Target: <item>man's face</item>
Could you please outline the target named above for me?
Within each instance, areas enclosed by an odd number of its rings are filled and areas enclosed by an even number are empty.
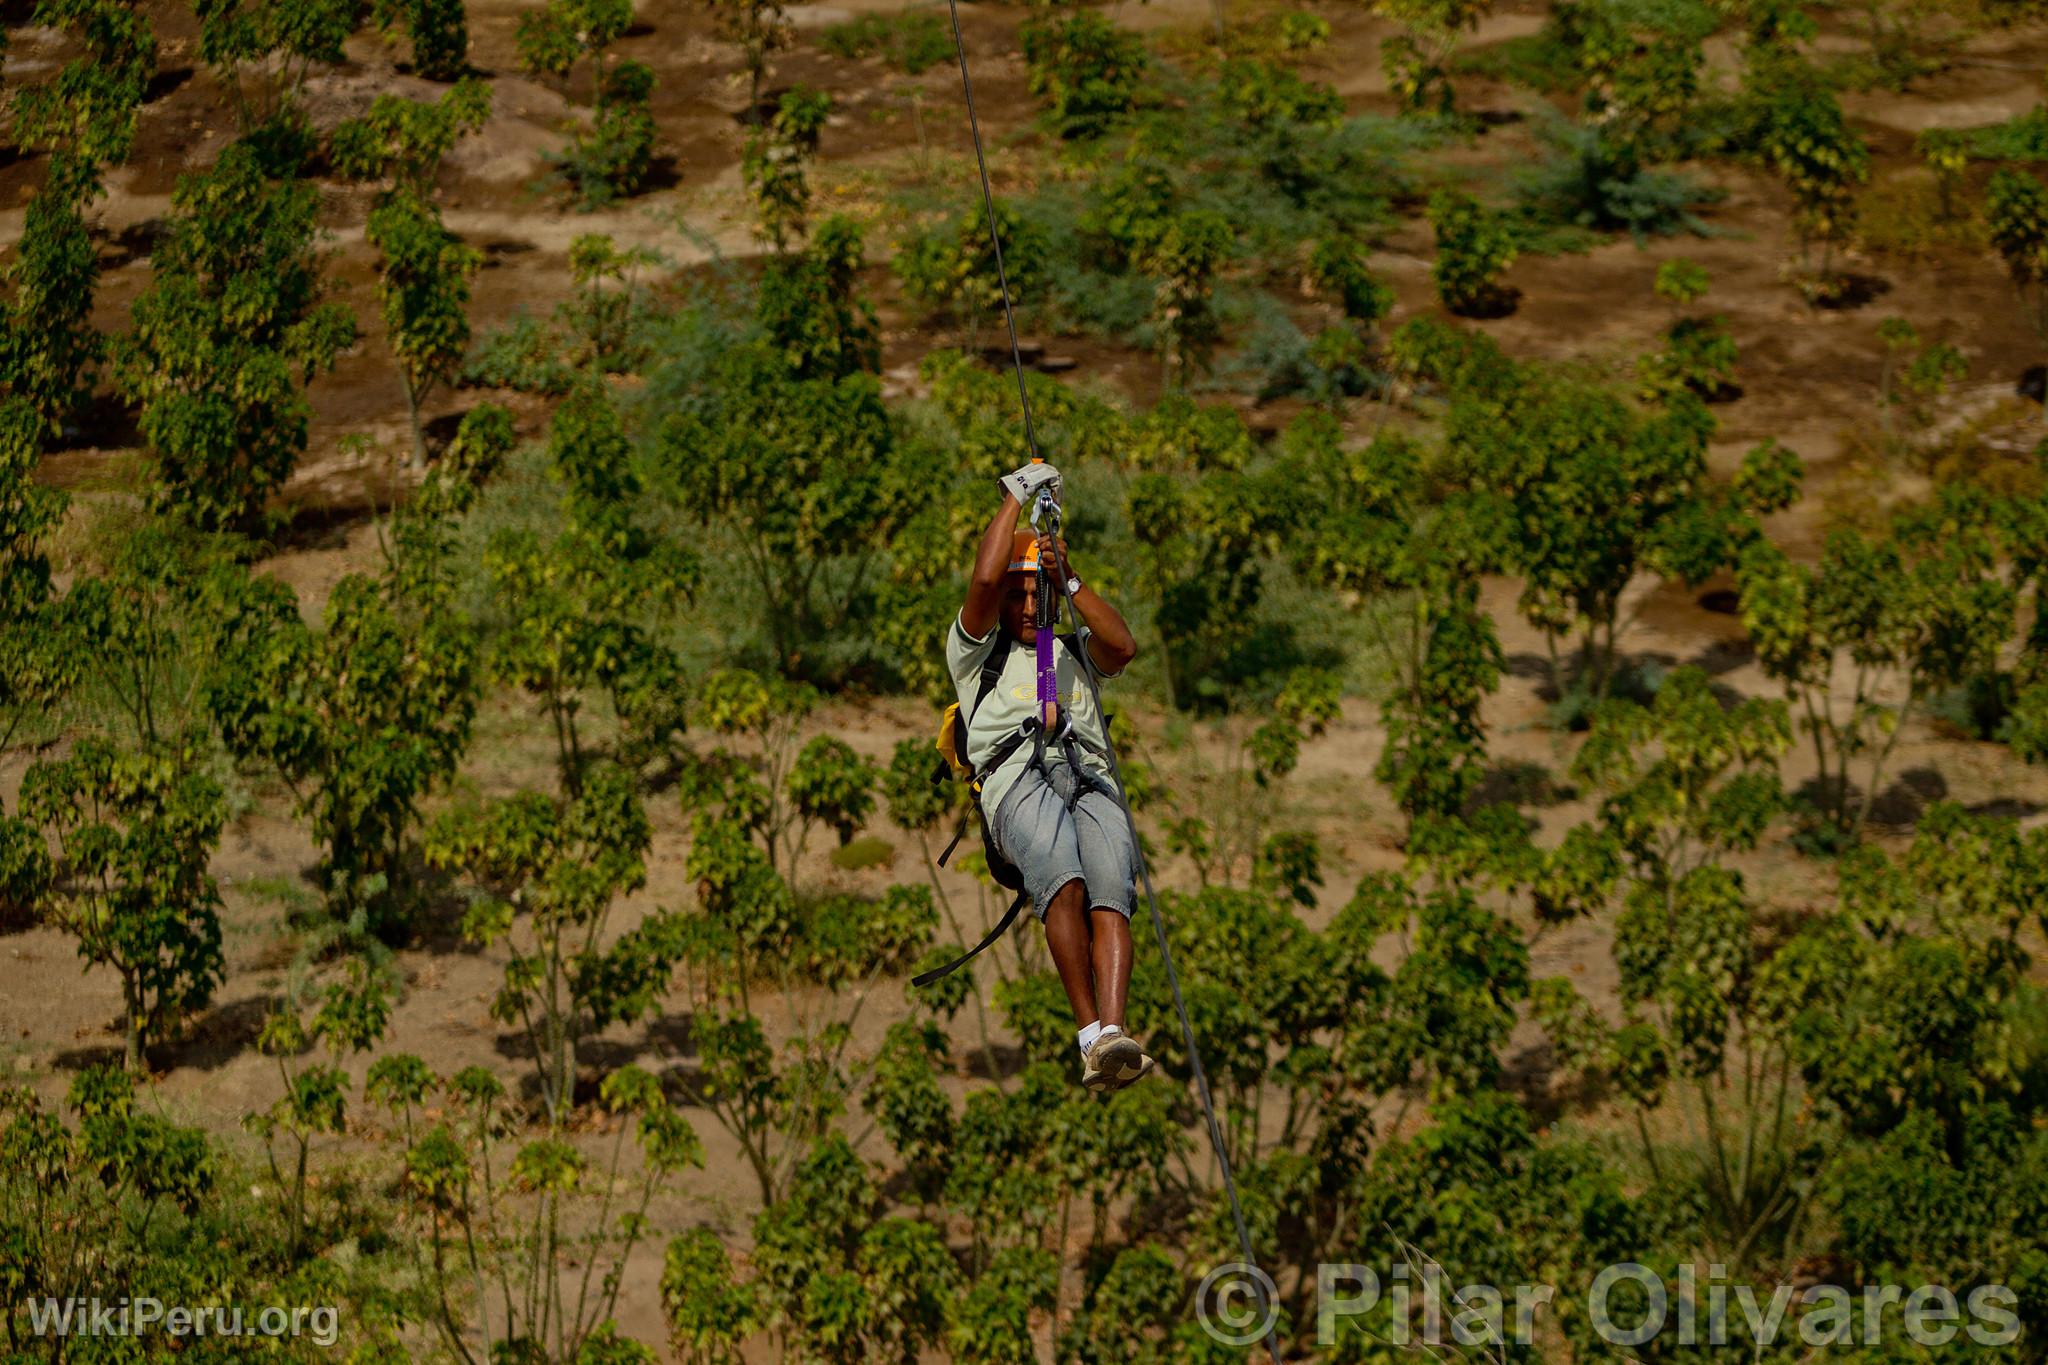
[[[1037,577],[1036,572],[1012,572],[1006,576],[1000,610],[1000,620],[1005,633],[1023,643],[1035,643],[1035,613]]]

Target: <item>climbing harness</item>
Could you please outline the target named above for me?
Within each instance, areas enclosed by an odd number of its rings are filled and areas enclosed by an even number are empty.
[[[1251,1269],[1265,1345],[1274,1365],[1281,1365],[1268,1289],[1271,1281],[1258,1269],[1229,1157],[1178,978],[1135,817],[1123,795],[1121,766],[1112,743],[1102,746],[1114,788],[1109,794],[1125,817],[1139,879],[1146,900],[1215,1157],[1223,1177],[1243,1264]],[[978,123],[957,0],[947,0],[987,221],[996,266],[1029,457],[1035,462],[1043,462],[1037,443],[983,145]],[[1045,556],[1040,556],[1035,637],[1039,645],[1040,729],[1035,742],[1042,754],[1045,725],[1057,703],[1056,678],[1052,671],[1049,585],[1056,586],[1070,621],[1077,619],[1065,575],[1049,573]],[[1062,519],[1060,508],[1047,492],[1041,496],[1031,518],[1040,535],[1057,543]],[[1077,656],[1097,714],[1103,715],[1098,673],[1084,637],[1071,653]],[[1006,931],[1027,898],[1021,891],[994,929],[962,962],[983,950]],[[918,986],[959,966],[959,962],[913,980]],[[1077,791],[1083,769],[1074,762]],[[1062,728],[1071,731],[1062,712]]]

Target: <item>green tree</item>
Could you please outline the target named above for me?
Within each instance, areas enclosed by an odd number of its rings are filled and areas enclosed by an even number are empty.
[[[1450,312],[1463,316],[1486,315],[1510,306],[1514,295],[1498,283],[1498,278],[1516,258],[1517,250],[1503,220],[1463,192],[1442,189],[1431,198],[1428,215],[1436,237],[1437,256],[1431,272],[1440,300]]]
[[[308,77],[315,66],[343,61],[343,45],[357,25],[358,0],[193,0],[200,25],[199,52],[229,96],[244,138],[257,150],[263,169],[272,176],[297,176],[302,170],[313,145],[301,99]]]
[[[1715,1246],[1739,1266],[1779,1252],[1803,1203],[1799,1187],[1808,1170],[1784,1121],[1795,1070],[1783,996],[1764,985],[1782,968],[1757,932],[1758,910],[1739,873],[1722,866],[1727,854],[1755,848],[1782,806],[1777,764],[1793,737],[1784,703],[1751,699],[1725,709],[1703,673],[1686,668],[1670,676],[1651,707],[1616,701],[1602,706],[1573,774],[1603,794],[1599,830],[1623,855],[1613,953],[1622,981],[1623,1025],[1610,1028],[1559,978],[1541,984],[1537,1007],[1572,1066],[1602,1070],[1635,1107],[1637,1130],[1655,1180],[1669,1179],[1647,1121],[1673,1083],[1688,1082],[1697,1101],[1697,1177],[1706,1191]],[[1723,1114],[1724,1070],[1740,1081],[1740,1093]]]
[[[821,223],[804,251],[772,258],[764,268],[757,297],[756,314],[769,344],[779,350],[790,370],[797,378],[836,380],[857,372],[877,370],[880,358],[879,324],[873,304],[860,293],[860,276],[865,263],[862,233],[852,219],[835,214]]]
[[[703,1167],[704,1150],[689,1122],[666,1101],[660,1081],[640,1067],[623,1066],[602,1077],[593,1116],[611,1134],[608,1143],[581,1145],[557,1125],[534,1137],[522,1132],[504,1085],[485,1068],[472,1066],[442,1081],[413,1055],[383,1057],[371,1068],[365,1090],[393,1116],[404,1139],[399,1180],[410,1217],[412,1268],[429,1295],[427,1316],[449,1356],[468,1365],[510,1360],[545,1365],[654,1365],[654,1352],[617,1332],[616,1317],[627,1261],[652,1228],[647,1211],[686,1169]]]
[[[755,1262],[765,1315],[799,1358],[840,1365],[878,1359],[913,1360],[944,1337],[960,1276],[938,1228],[928,1223],[878,1216],[878,1194],[856,1155],[837,1135],[823,1140],[796,1170],[789,1195],[757,1217]]]
[[[1423,628],[1427,640],[1410,686],[1392,690],[1381,706],[1388,740],[1373,775],[1394,793],[1396,802],[1412,822],[1424,816],[1445,817],[1459,815],[1483,779],[1486,754],[1481,704],[1497,687],[1505,659],[1490,618],[1477,604],[1476,583],[1465,579],[1443,598],[1420,608],[1428,613]]]
[[[275,620],[228,655],[210,688],[209,704],[232,751],[275,765],[323,852],[315,872],[343,937],[403,931],[409,880],[405,860],[422,798],[452,777],[466,749],[477,704],[479,663],[475,626],[451,599],[452,522],[473,500],[477,478],[510,442],[487,408],[468,416],[447,461],[437,466],[393,523],[391,562],[382,576],[350,575],[337,584],[324,607],[324,631],[316,634],[302,623],[288,591]]]
[[[516,44],[523,69],[568,83],[580,63],[590,65],[589,90],[593,106],[601,100],[605,71],[604,54],[625,32],[632,22],[632,0],[552,0],[521,15],[516,34]]]
[[[1697,135],[1687,122],[1700,91],[1708,22],[1687,12],[1649,12],[1611,0],[1592,0],[1558,12],[1557,29],[1576,57],[1577,74],[1584,82],[1583,125],[1596,133],[1604,168],[1619,180],[1630,181],[1649,163],[1683,156]]]
[[[2029,321],[2038,334],[2048,339],[2048,190],[2037,178],[2023,171],[2009,168],[1996,172],[1987,186],[1986,215],[1992,242],[2003,259],[2015,287],[2030,311]]]
[[[1437,113],[1449,115],[1455,104],[1449,77],[1449,63],[1461,35],[1479,24],[1493,8],[1493,0],[1374,0],[1375,12],[1402,25],[1406,34],[1382,41],[1382,57],[1390,84],[1405,114],[1422,111],[1434,93]]]
[[[1020,32],[1031,93],[1045,98],[1052,126],[1063,139],[1098,138],[1132,108],[1146,77],[1147,53],[1142,38],[1090,10],[1059,19],[1044,18],[1027,23]]]
[[[1167,384],[1184,388],[1191,374],[1205,369],[1223,333],[1214,300],[1217,276],[1233,254],[1236,236],[1227,217],[1216,211],[1195,209],[1176,214],[1140,262],[1140,268],[1155,281],[1151,320]]]
[[[991,239],[987,206],[978,198],[970,210],[934,227],[912,232],[900,243],[892,263],[908,300],[928,314],[945,311],[971,344],[978,335],[983,320],[1001,315],[1003,278],[1007,277],[1012,304],[1031,298],[1042,283],[1048,262],[1046,243],[1009,205],[998,199],[993,208],[1002,246],[1002,269],[999,273]]]
[[[616,64],[605,74],[590,128],[577,136],[559,164],[577,195],[577,206],[585,212],[605,207],[619,197],[633,195],[641,188],[652,168],[657,129],[651,109],[651,97],[657,79],[651,66],[629,59]]]
[[[133,144],[140,108],[156,70],[158,45],[146,14],[117,0],[39,0],[31,18],[37,26],[71,31],[79,40],[85,52],[62,67],[50,83],[18,89],[13,100],[13,137],[21,146],[43,148],[66,155],[76,166],[98,168],[126,161]],[[98,192],[96,169],[91,189]]]
[[[127,1065],[139,1069],[147,1044],[162,1040],[178,1018],[205,1005],[223,976],[217,887],[206,869],[226,817],[219,785],[176,754],[124,751],[101,737],[80,739],[68,758],[38,762],[24,776],[20,806],[23,817],[46,832],[56,851],[47,875],[51,918],[78,940],[79,955],[89,964],[111,967],[121,979]]]
[[[1722,316],[1696,317],[1680,314],[1666,327],[1664,348],[1640,357],[1636,365],[1641,394],[1645,401],[1661,401],[1683,390],[1710,402],[1732,390],[1737,358],[1737,349]],[[1689,306],[1707,291],[1707,272],[1689,260],[1672,260],[1659,265],[1654,289],[1679,309]]]
[[[345,1134],[350,1080],[342,1065],[349,1056],[371,1050],[384,1034],[392,1004],[387,983],[359,959],[351,959],[343,978],[329,982],[310,1018],[304,1015],[303,983],[298,983],[265,1021],[257,1046],[276,1060],[281,1092],[268,1111],[246,1114],[243,1125],[264,1142],[271,1177],[282,1199],[294,1255],[306,1249],[316,1216],[310,1159],[317,1137]],[[328,1053],[326,1062],[304,1060],[315,1041]],[[288,1171],[278,1161],[281,1146],[289,1141]]]
[[[656,79],[650,67],[631,59],[609,64],[606,53],[632,23],[632,0],[552,0],[521,16],[516,38],[522,66],[533,74],[551,76],[568,85],[580,64],[589,66],[590,127],[577,133],[567,153],[555,159],[583,209],[602,207],[618,195],[634,193],[648,172],[655,131],[647,106]]]
[[[667,1248],[661,1280],[662,1304],[670,1326],[671,1343],[686,1365],[741,1365],[740,1344],[753,1333],[758,1312],[752,1285],[737,1282],[725,1248],[712,1228],[700,1226],[672,1239]]]
[[[556,309],[556,323],[563,334],[561,360],[582,366],[587,376],[631,373],[650,355],[642,331],[648,315],[638,272],[658,261],[656,254],[644,248],[619,249],[609,235],[583,233],[572,240],[568,259],[574,293]]]
[[[564,1125],[573,1107],[580,1045],[614,1023],[635,1021],[653,1012],[680,953],[673,916],[657,913],[619,936],[606,931],[616,900],[642,887],[651,830],[631,774],[608,762],[590,768],[576,792],[556,797],[531,791],[450,812],[432,825],[425,846],[430,863],[469,876],[484,892],[464,917],[464,936],[484,946],[505,942],[510,952],[502,986],[491,1007],[494,1019],[526,1029],[549,1125]]]
[[[1934,506],[1900,511],[1882,537],[1845,529],[1830,535],[1818,564],[1804,568],[1767,541],[1756,540],[1743,551],[1736,567],[1743,621],[1766,673],[1779,682],[1811,741],[1816,762],[1815,805],[1829,840],[1852,843],[1869,816],[1905,722],[1938,688],[1987,671],[2014,628],[2014,592],[2000,573],[1998,548],[1980,496],[1949,489]]]
[[[4,297],[5,331],[0,333],[0,401],[20,401],[33,408],[46,434],[56,434],[90,399],[105,344],[90,318],[99,275],[97,252],[82,213],[86,202],[98,192],[97,176],[67,153],[52,156],[44,184],[28,205],[21,235],[12,256],[0,270],[0,297]]]
[[[389,341],[405,385],[412,436],[412,460],[424,463],[427,455],[421,407],[434,389],[451,380],[469,348],[470,328],[467,313],[471,279],[482,264],[482,252],[464,244],[443,225],[438,208],[402,188],[385,198],[371,213],[365,238],[379,253],[379,292]]]
[[[832,109],[831,96],[804,86],[784,92],[772,117],[748,132],[741,164],[742,177],[755,201],[757,216],[756,234],[771,245],[778,257],[786,255],[806,231],[811,195],[806,173]]]
[[[1924,430],[1934,418],[1933,407],[1946,390],[1968,374],[1968,362],[1960,350],[1949,343],[1924,343],[1918,330],[1903,317],[1882,320],[1877,331],[1887,351],[1880,371],[1878,399],[1882,431],[1887,444],[1904,444],[1907,436]]]
[[[1134,471],[1124,489],[1124,510],[1138,547],[1131,581],[1153,606],[1153,621],[1161,639],[1169,695],[1175,707],[1215,713],[1227,711],[1252,689],[1264,690],[1288,664],[1288,655],[1274,649],[1257,611],[1264,592],[1264,558],[1283,543],[1295,510],[1287,471],[1275,465],[1249,469],[1255,448],[1241,417],[1225,405],[1199,405],[1181,393],[1171,393],[1116,437]]]
[[[452,81],[461,79],[469,69],[468,58],[469,37],[464,0],[375,0],[372,9],[373,22],[387,35],[402,27],[411,42],[414,73],[432,80]]]
[[[464,77],[435,101],[414,100],[395,95],[378,95],[365,115],[339,123],[330,136],[330,159],[339,174],[350,179],[389,181],[389,188],[407,190],[420,200],[433,200],[443,160],[463,136],[479,131],[490,117],[493,87],[482,80]]]
[[[0,1327],[11,1349],[27,1360],[55,1354],[30,1321],[30,1294],[66,1299],[90,1296],[97,1275],[132,1272],[136,1293],[151,1293],[189,1282],[194,1266],[168,1267],[162,1249],[199,1242],[209,1250],[205,1273],[232,1294],[255,1289],[271,1248],[258,1238],[235,1236],[232,1217],[221,1217],[227,1164],[199,1129],[176,1126],[137,1102],[135,1076],[116,1067],[91,1067],[73,1076],[65,1103],[72,1116],[68,1123],[23,1084],[0,1091],[0,1244],[7,1247],[5,1282],[17,1295]]]
[[[680,506],[725,528],[737,540],[747,575],[760,596],[766,630],[779,664],[787,672],[803,676],[812,666],[811,654],[856,617],[895,532],[911,512],[914,469],[897,448],[876,378],[864,373],[805,379],[793,373],[780,353],[756,343],[726,351],[661,428],[658,449],[664,477]]]
[[[1801,63],[1754,68],[1744,78],[1749,82],[1760,71],[1776,74],[1750,96],[1761,104],[1760,125],[1755,134],[1757,155],[1785,183],[1795,202],[1794,222],[1800,248],[1801,288],[1811,302],[1830,302],[1840,297],[1848,282],[1835,265],[1835,253],[1848,244],[1856,221],[1856,191],[1869,177],[1869,152],[1864,140],[1850,128],[1836,94]]]
[[[40,459],[41,418],[24,399],[0,399],[0,749],[9,746],[22,723],[47,712],[68,687],[77,667],[54,598],[53,570],[47,547],[48,538],[61,523],[69,498],[35,478]]]
[[[1252,58],[1230,58],[1219,69],[1215,91],[1216,111],[1236,125],[1229,137],[1234,159],[1284,196],[1287,203],[1342,226],[1345,215],[1317,197],[1344,177],[1369,172],[1344,149],[1345,105],[1334,85],[1308,80],[1286,64]],[[1170,168],[1178,177],[1181,166]]]
[[[1371,272],[1366,249],[1353,237],[1333,235],[1317,239],[1311,250],[1308,277],[1317,292],[1334,298],[1346,319],[1363,327],[1370,327],[1384,320],[1392,308],[1394,298],[1392,289]]]
[[[211,169],[183,177],[173,198],[174,212],[153,257],[153,281],[134,306],[135,331],[114,346],[115,380],[124,395],[140,406],[140,428],[157,465],[155,499],[202,527],[250,526],[268,497],[288,478],[307,441],[310,410],[303,387],[355,339],[355,323],[344,305],[322,302],[324,289],[314,248],[319,192],[310,184],[270,179],[246,142],[228,146]]]
[[[639,513],[644,480],[617,408],[600,380],[586,380],[559,405],[551,424],[548,449],[552,475],[563,490],[561,533],[546,542],[528,527],[507,528],[489,540],[484,561],[500,605],[499,625],[487,644],[490,675],[532,697],[550,723],[560,783],[570,797],[579,791],[585,766],[606,760],[635,769],[670,752],[682,723],[683,683],[679,659],[655,634],[656,625],[694,592],[701,568],[694,555],[650,530]],[[589,702],[604,699],[618,723],[609,745],[592,742],[581,719]]]
[[[773,54],[790,46],[795,35],[781,0],[702,0],[711,15],[714,31],[719,39],[738,48],[748,81],[748,101],[746,118],[749,123],[759,122],[761,114],[761,88]]]
[[[212,761],[209,702],[225,656],[267,636],[298,609],[293,595],[276,580],[254,576],[234,558],[234,542],[202,534],[166,517],[121,525],[115,543],[84,561],[56,616],[77,683],[71,699],[76,719],[132,748],[152,753],[188,751],[191,761]]]
[[[1728,559],[1745,524],[1741,508],[1709,480],[1704,456],[1714,424],[1704,405],[1688,394],[1674,395],[1663,409],[1639,412],[1611,390],[1544,370],[1531,370],[1514,379],[1498,374],[1455,391],[1446,429],[1451,457],[1477,488],[1506,502],[1508,562],[1525,576],[1519,609],[1550,641],[1555,685],[1563,696],[1570,686],[1557,645],[1575,632],[1579,637],[1576,679],[1593,697],[1604,695],[1614,676],[1624,594],[1639,573],[1649,572],[1691,583],[1700,582]]]
[[[1290,481],[1304,509],[1287,541],[1299,572],[1334,589],[1357,611],[1391,676],[1381,705],[1388,741],[1375,772],[1411,821],[1459,815],[1481,778],[1486,755],[1480,709],[1505,667],[1497,635],[1475,599],[1480,574],[1499,570],[1506,556],[1505,504],[1497,496],[1464,492],[1438,500],[1427,496],[1432,474],[1423,452],[1410,437],[1385,432],[1359,451],[1342,447],[1340,425],[1329,415],[1300,418],[1282,438]]]

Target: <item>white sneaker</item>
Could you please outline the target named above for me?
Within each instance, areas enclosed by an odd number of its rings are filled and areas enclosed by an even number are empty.
[[[1140,1077],[1150,1068],[1151,1062],[1136,1042],[1120,1031],[1105,1030],[1084,1055],[1083,1085],[1092,1092],[1119,1089]]]

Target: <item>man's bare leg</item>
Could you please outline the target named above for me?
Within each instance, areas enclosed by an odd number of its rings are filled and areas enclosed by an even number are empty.
[[[1102,1018],[1095,993],[1091,957],[1091,929],[1084,882],[1074,878],[1055,893],[1047,909],[1044,925],[1048,947],[1079,1026],[1084,1028]],[[1122,1000],[1119,996],[1117,1022],[1121,1020]]]
[[[1092,943],[1094,998],[1104,1024],[1123,1028],[1133,956],[1132,938],[1128,918],[1116,911],[1097,907],[1089,912]]]

